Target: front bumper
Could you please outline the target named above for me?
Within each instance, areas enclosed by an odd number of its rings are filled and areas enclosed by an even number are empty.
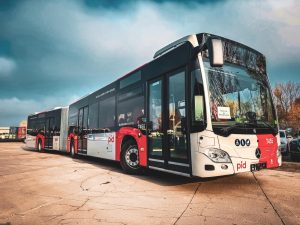
[[[193,176],[204,177],[202,178],[209,177],[213,177],[230,175],[240,173],[253,171],[253,165],[263,164],[267,168],[275,168],[281,165],[281,156],[277,158],[276,157],[268,159],[269,160],[247,159],[236,157],[231,157],[231,163],[216,163],[209,159],[206,155],[202,153],[199,153],[195,156],[198,158],[194,161],[199,163],[194,163],[192,164],[192,168],[193,168],[192,172]],[[251,169],[251,164],[252,166],[252,171]]]

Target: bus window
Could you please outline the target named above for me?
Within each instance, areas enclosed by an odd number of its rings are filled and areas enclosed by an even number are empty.
[[[115,96],[113,96],[100,101],[99,104],[99,128],[113,128],[115,125]]]
[[[205,113],[204,95],[204,91],[203,82],[201,74],[198,60],[195,60],[194,65],[194,67],[191,73],[191,96],[192,116],[192,131],[201,131],[204,129]]]
[[[86,134],[88,127],[88,106],[87,106],[83,108],[83,129],[85,132]]]
[[[134,89],[118,96],[118,126],[128,126],[137,125],[139,120],[144,116],[144,97],[142,94],[142,90],[139,86],[139,88]]]
[[[91,105],[90,104],[89,112],[88,127],[93,131],[98,129],[98,105],[99,105],[97,101],[96,103],[95,103]]]
[[[137,71],[125,78],[120,81],[120,89],[121,89],[137,82],[141,80],[141,71],[139,71],[141,70]]]

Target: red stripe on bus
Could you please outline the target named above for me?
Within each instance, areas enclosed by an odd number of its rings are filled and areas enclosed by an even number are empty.
[[[147,139],[146,135],[143,135],[141,131],[139,129],[130,127],[123,127],[117,132],[116,133],[116,154],[115,159],[118,161],[120,161],[121,146],[124,138],[126,136],[130,136],[134,138],[138,146],[140,166],[147,166]]]
[[[267,163],[267,168],[272,168],[277,167],[279,166],[278,161],[277,153],[278,145],[276,136],[275,136],[271,134],[259,134],[257,135],[258,143],[258,148],[259,148],[261,152],[261,156],[259,160],[260,163]]]
[[[38,140],[40,139],[42,142],[42,149],[46,148],[45,147],[45,136],[41,134],[38,134],[36,137],[36,148],[38,148]]]
[[[74,151],[77,155],[78,151],[78,139],[76,135],[77,134],[71,133],[68,135],[67,146],[67,152],[70,152],[70,147],[71,141],[73,138],[74,142]]]

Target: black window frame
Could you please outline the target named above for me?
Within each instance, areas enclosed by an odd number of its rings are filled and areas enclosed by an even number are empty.
[[[190,116],[190,131],[191,133],[200,132],[205,130],[207,126],[207,114],[206,103],[206,99],[203,81],[203,75],[198,57],[197,55],[196,57],[192,58],[192,59],[189,66],[189,74],[188,78],[189,86],[189,100]],[[202,84],[201,91],[203,94],[203,121],[198,121],[194,120],[195,116],[195,111],[194,106],[195,108],[194,99],[194,91],[192,86],[193,84],[193,72],[195,71],[198,70],[201,83],[199,84]]]

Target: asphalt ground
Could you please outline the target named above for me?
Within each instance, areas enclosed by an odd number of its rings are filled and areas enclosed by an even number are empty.
[[[300,224],[300,163],[284,163],[281,168],[274,170],[264,170],[253,173],[246,173],[230,176],[206,179],[181,177],[154,171],[147,171],[145,175],[136,176],[124,174],[118,163],[89,157],[81,157],[74,159],[65,154],[48,152],[42,153],[22,149],[23,143],[0,143],[0,224],[121,224],[179,224],[185,225],[193,224]]]

